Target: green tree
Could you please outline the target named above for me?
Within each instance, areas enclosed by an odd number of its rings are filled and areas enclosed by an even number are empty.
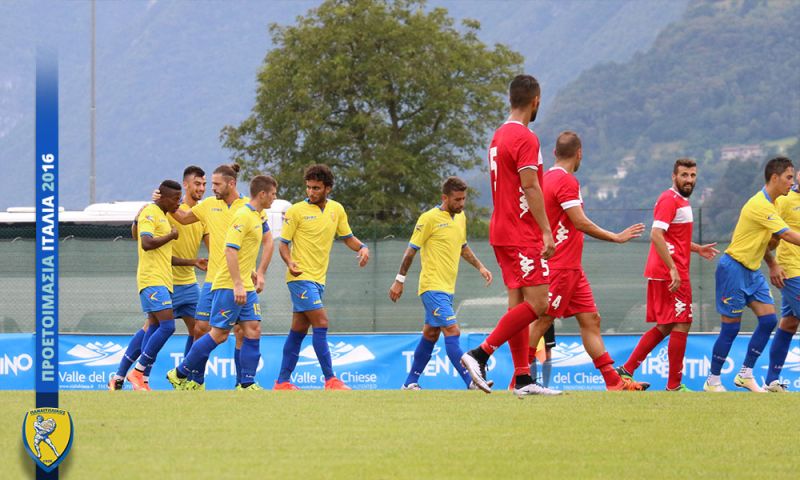
[[[259,73],[256,103],[250,116],[237,126],[225,126],[220,136],[234,159],[244,165],[247,171],[265,171],[274,175],[280,183],[281,197],[297,199],[304,197],[303,168],[312,163],[327,163],[338,177],[333,196],[353,210],[374,212],[371,218],[383,222],[405,223],[419,214],[420,209],[437,201],[443,177],[481,164],[490,129],[502,121],[506,108],[505,91],[513,75],[521,71],[522,56],[501,45],[489,48],[476,37],[481,25],[469,19],[458,29],[444,8],[426,9],[424,0],[329,0],[297,20],[296,26],[270,26],[274,48],[269,52]]]

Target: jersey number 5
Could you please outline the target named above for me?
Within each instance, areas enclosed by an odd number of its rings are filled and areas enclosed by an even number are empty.
[[[489,153],[490,167],[490,171],[492,175],[492,185],[493,191],[496,191],[497,177],[498,171],[496,159],[497,155],[497,147],[491,147]]]

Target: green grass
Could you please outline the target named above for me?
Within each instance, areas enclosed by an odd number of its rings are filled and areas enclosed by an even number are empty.
[[[61,407],[73,413],[76,435],[72,451],[61,467],[61,479],[131,478],[309,478],[390,478],[753,478],[768,475],[772,478],[797,478],[797,428],[800,422],[797,395],[722,394],[649,392],[573,392],[558,398],[537,397],[520,400],[505,392],[492,393],[443,391],[323,392],[154,392],[150,394],[95,392],[61,392]],[[33,407],[33,392],[0,392],[0,467],[2,479],[33,478],[32,463],[24,451],[19,435],[24,412]]]

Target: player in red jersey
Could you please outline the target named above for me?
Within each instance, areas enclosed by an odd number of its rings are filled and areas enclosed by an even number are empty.
[[[692,293],[690,281],[690,255],[692,251],[711,261],[719,252],[714,248],[716,243],[701,245],[692,242],[693,217],[689,199],[696,183],[696,161],[682,157],[675,162],[672,177],[673,185],[659,196],[654,209],[654,220],[651,232],[651,245],[644,274],[647,279],[647,306],[646,321],[657,324],[643,335],[626,363],[616,370],[621,376],[630,378],[652,350],[669,334],[670,338],[668,346],[669,369],[667,391],[689,391],[681,382],[684,356],[688,334],[692,320]]]
[[[528,325],[546,312],[548,305],[547,291],[548,273],[547,259],[552,256],[555,248],[551,230],[545,212],[542,194],[542,159],[538,137],[527,127],[535,119],[540,103],[540,88],[536,79],[529,75],[517,75],[510,84],[509,95],[511,110],[509,118],[495,133],[490,145],[489,154],[490,175],[494,208],[490,223],[490,243],[494,249],[509,296],[509,310],[499,321],[496,327],[480,346],[464,354],[461,361],[478,387],[488,393],[492,392],[485,378],[486,361],[504,343],[508,340],[515,368],[517,394],[552,393],[532,380],[527,357],[529,336]]]
[[[561,132],[557,140],[555,151],[556,163],[544,176],[544,201],[551,228],[554,233],[556,249],[554,255],[548,262],[550,269],[550,283],[549,287],[550,305],[547,313],[531,325],[531,343],[538,342],[552,324],[554,318],[575,317],[579,324],[584,347],[603,377],[608,390],[645,390],[649,384],[635,382],[630,378],[622,378],[614,368],[614,362],[605,348],[600,329],[601,321],[590,285],[582,267],[582,256],[585,233],[597,239],[617,243],[624,243],[641,236],[644,230],[644,224],[635,224],[618,233],[607,231],[596,225],[585,215],[579,182],[574,173],[579,169],[582,159],[582,145],[579,136],[572,131]]]

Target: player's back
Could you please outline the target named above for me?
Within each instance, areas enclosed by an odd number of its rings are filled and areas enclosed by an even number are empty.
[[[778,214],[774,204],[764,188],[753,196],[743,206],[733,234],[731,242],[725,253],[749,269],[754,271],[759,268],[772,234],[779,234],[789,228]]]
[[[548,260],[548,264],[551,269],[580,269],[581,265],[584,240],[584,234],[576,228],[567,213],[568,209],[584,205],[580,191],[580,185],[576,177],[560,167],[553,167],[544,174],[543,194],[546,212],[554,238],[556,250],[553,256]]]
[[[490,244],[497,246],[528,246],[542,243],[542,233],[529,211],[529,207],[522,188],[519,173],[526,168],[536,171],[540,187],[542,186],[542,160],[539,141],[535,134],[520,122],[509,121],[496,130],[489,148],[489,161],[493,203],[494,207],[490,223]]]
[[[689,200],[678,193],[673,187],[664,191],[659,197],[654,207],[654,216],[653,227],[665,230],[664,237],[669,253],[672,258],[681,279],[689,279],[691,252],[691,245],[693,226],[693,215]],[[655,246],[651,241],[649,253],[645,269],[645,277],[653,279],[666,280],[670,279],[669,269],[657,253]]]

